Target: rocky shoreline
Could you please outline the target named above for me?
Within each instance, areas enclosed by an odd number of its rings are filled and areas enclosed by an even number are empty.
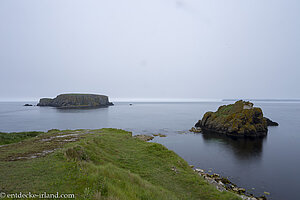
[[[240,197],[245,200],[266,200],[267,198],[263,195],[259,197],[256,197],[252,194],[247,192],[246,189],[239,187],[230,181],[226,178],[219,175],[220,174],[212,173],[214,174],[206,173],[203,169],[195,168],[193,167],[195,166],[190,166],[195,169],[193,170],[197,173],[202,177],[209,183],[214,186],[220,191],[227,191],[232,192],[239,196]]]
[[[220,191],[226,191],[234,193],[238,196],[244,200],[267,200],[266,196],[263,195],[259,197],[256,197],[252,194],[247,192],[245,188],[238,187],[237,185],[233,183],[227,178],[223,177],[216,173],[206,172],[202,169],[196,168],[192,165],[189,166],[200,176],[204,178],[207,182],[215,187]],[[132,137],[137,138],[144,141],[150,141],[156,137],[166,137],[166,135],[161,134],[157,134],[147,135],[141,134],[143,135],[136,135]],[[202,132],[201,128],[193,127],[192,126],[191,132]],[[171,169],[176,172],[177,171],[176,167]]]
[[[137,138],[144,141],[151,141],[151,140],[155,138],[153,137],[167,137],[166,135],[158,133],[158,134],[147,135],[143,134],[135,135],[132,137]]]

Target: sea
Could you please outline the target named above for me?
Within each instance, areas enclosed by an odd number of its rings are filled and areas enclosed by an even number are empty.
[[[88,109],[58,109],[50,107],[42,107],[34,106],[28,107],[22,106],[26,103],[36,105],[38,102],[0,102],[0,132],[41,131],[46,131],[52,129],[83,129],[116,128],[127,130],[135,134],[164,134],[168,137],[156,137],[150,142],[156,142],[162,144],[182,157],[191,165],[211,173],[217,173],[225,177],[240,187],[257,196],[265,195],[267,199],[278,200],[295,200],[300,199],[299,193],[300,189],[300,101],[274,101],[270,100],[260,101],[253,101],[254,105],[262,108],[265,116],[279,123],[279,127],[269,127],[268,135],[264,138],[248,139],[242,138],[238,139],[215,135],[188,132],[190,128],[208,111],[216,111],[222,105],[233,103],[230,99],[225,101],[179,102],[114,102],[115,105],[106,108]]]

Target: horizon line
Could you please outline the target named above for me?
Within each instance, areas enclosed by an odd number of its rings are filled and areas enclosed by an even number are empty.
[[[235,101],[240,100],[251,101],[300,101],[300,99],[294,98],[109,98],[111,102],[214,102]],[[0,99],[0,102],[27,102],[25,101],[32,102],[37,102],[40,100],[37,98],[18,98],[12,99],[6,98],[8,99]]]

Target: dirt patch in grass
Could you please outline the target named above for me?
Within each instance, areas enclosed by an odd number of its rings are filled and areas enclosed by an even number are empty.
[[[31,159],[45,156],[53,152],[58,149],[62,148],[66,143],[75,142],[87,134],[92,132],[90,130],[74,131],[61,131],[57,130],[55,131],[51,131],[47,133],[43,134],[38,137],[33,138],[16,143],[3,146],[0,149],[0,161],[13,161]]]

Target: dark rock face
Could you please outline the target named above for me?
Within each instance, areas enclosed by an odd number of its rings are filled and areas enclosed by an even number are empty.
[[[267,125],[267,120],[263,117],[263,113],[260,108],[254,107],[252,103],[240,100],[233,104],[221,106],[219,108],[216,112],[209,112],[205,113],[202,119],[198,121],[195,125],[196,127],[200,127],[204,133],[207,132],[212,132],[224,134],[232,136],[252,137],[256,137],[263,136],[267,135],[268,130]]]
[[[278,123],[273,121],[266,117],[263,118],[265,118],[267,122],[267,126],[278,126],[279,124]]]
[[[197,128],[199,127],[200,129],[201,125],[201,120],[199,120],[195,125],[196,129]]]
[[[89,94],[62,94],[57,96],[57,97],[53,99],[49,98],[42,98],[37,105],[38,106],[48,106],[60,108],[89,108],[107,106],[113,105],[113,103],[109,102],[108,97],[103,95]]]

